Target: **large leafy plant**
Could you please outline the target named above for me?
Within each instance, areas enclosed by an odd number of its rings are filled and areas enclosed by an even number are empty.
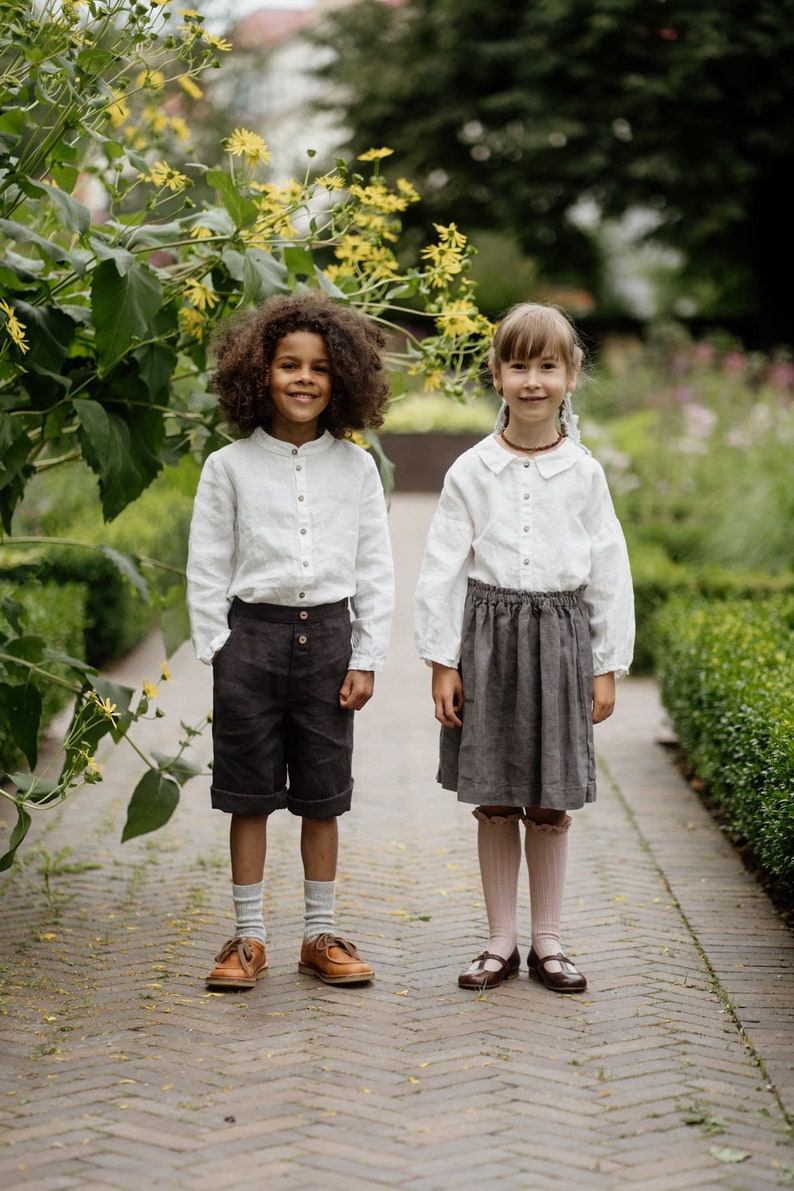
[[[283,291],[317,286],[394,330],[391,360],[395,392],[402,372],[424,372],[430,384],[460,398],[476,381],[487,323],[478,312],[468,271],[473,250],[456,226],[437,226],[437,240],[422,250],[417,263],[405,265],[398,258],[401,212],[418,198],[408,180],[387,187],[378,173],[388,148],[363,153],[353,169],[340,159],[333,170],[316,177],[308,149],[306,176],[276,183],[268,173],[269,150],[260,135],[238,127],[224,139],[223,165],[201,164],[189,148],[191,106],[202,101],[202,72],[218,66],[229,44],[204,30],[203,18],[193,11],[170,12],[170,0],[147,3],[0,0],[0,514],[3,546],[29,550],[37,540],[14,534],[14,514],[36,472],[82,460],[95,472],[104,519],[111,520],[142,493],[161,470],[191,451],[201,458],[225,440],[207,384],[212,325],[227,314]],[[20,604],[7,599],[2,607],[8,627],[0,636],[0,707],[32,772],[6,775],[1,793],[16,806],[17,821],[0,868],[7,868],[30,827],[32,809],[59,804],[79,785],[100,779],[94,752],[103,738],[132,743],[129,729],[150,711],[153,690],[136,691],[102,680],[92,668],[51,648],[42,637],[27,631]],[[147,769],[130,800],[124,840],[157,828],[170,818],[184,781],[197,771],[184,755],[197,728],[185,726],[177,755],[146,757]],[[64,684],[74,697],[74,714],[61,746],[61,772],[36,775],[42,685]],[[187,635],[182,578],[177,574],[164,599],[164,638],[169,654]],[[149,591],[145,568],[156,562],[86,544],[85,549],[102,549],[144,595]],[[374,436],[360,443],[378,454],[387,487],[390,469]]]

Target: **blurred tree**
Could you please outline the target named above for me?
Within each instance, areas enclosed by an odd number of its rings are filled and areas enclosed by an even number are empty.
[[[334,86],[329,103],[348,128],[351,150],[387,143],[423,195],[423,211],[468,229],[489,228],[512,234],[550,281],[599,289],[601,261],[593,229],[575,216],[585,208],[613,221],[640,207],[647,214],[643,239],[681,252],[676,314],[696,314],[742,327],[749,342],[761,348],[793,343],[785,262],[792,260],[792,219],[783,177],[794,140],[794,0],[535,0],[519,5],[496,0],[409,0],[400,6],[362,0],[329,15],[314,37],[336,55],[317,71]]]

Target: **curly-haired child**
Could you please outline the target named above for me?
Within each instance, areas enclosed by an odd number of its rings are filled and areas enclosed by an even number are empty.
[[[394,602],[393,566],[383,488],[373,457],[349,439],[351,432],[381,426],[389,392],[383,364],[385,335],[368,317],[315,291],[276,297],[221,329],[212,384],[224,420],[240,437],[208,456],[200,477],[191,524],[187,576],[192,639],[198,659],[213,666],[213,741],[212,806],[229,814],[232,893],[236,922],[234,933],[217,954],[206,984],[219,989],[251,988],[267,968],[263,899],[268,816],[282,808],[301,818],[300,848],[304,875],[305,915],[299,970],[331,984],[361,984],[373,979],[372,969],[334,925],[339,815],[351,809],[353,714],[368,702],[386,654]]]

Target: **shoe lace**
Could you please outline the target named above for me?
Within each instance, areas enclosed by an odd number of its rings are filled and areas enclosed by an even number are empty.
[[[355,945],[344,937],[326,932],[318,937],[315,942],[315,948],[319,951],[323,951],[327,950],[332,946],[337,946],[352,958],[358,958],[358,953]]]
[[[249,961],[253,958],[253,950],[249,941],[245,938],[237,936],[227,941],[223,946],[215,958],[216,963],[222,963],[236,951],[245,975],[250,975]]]

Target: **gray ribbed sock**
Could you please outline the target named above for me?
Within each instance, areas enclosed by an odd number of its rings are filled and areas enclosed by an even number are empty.
[[[267,938],[263,915],[263,903],[264,881],[249,885],[242,885],[232,884],[232,894],[236,919],[235,935],[241,937],[252,938],[266,944]]]
[[[304,880],[305,915],[304,926],[304,939],[309,941],[324,933],[335,933],[334,916],[336,881],[323,882]]]
[[[489,929],[488,951],[506,960],[510,958],[517,943],[517,888],[521,857],[521,845],[519,825],[521,813],[487,816],[478,809],[474,814],[478,821],[478,854]],[[497,970],[499,966],[495,961],[487,960],[484,970]]]

